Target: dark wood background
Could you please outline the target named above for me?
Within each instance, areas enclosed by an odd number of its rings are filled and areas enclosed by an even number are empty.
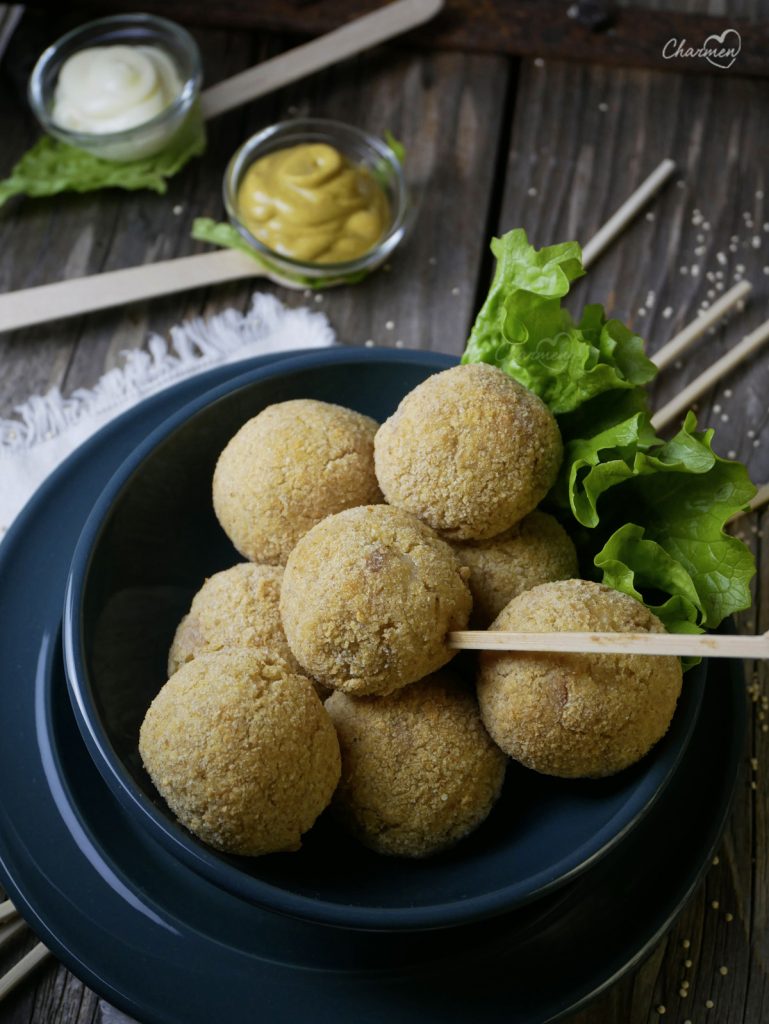
[[[713,70],[707,74],[611,67],[590,63],[426,47],[417,39],[389,45],[217,120],[210,127],[208,152],[171,183],[167,196],[110,192],[10,203],[0,213],[0,291],[201,251],[188,235],[193,217],[203,214],[221,218],[220,185],[224,163],[244,137],[266,124],[300,113],[336,117],[381,134],[389,128],[407,147],[409,172],[420,187],[419,228],[386,269],[356,287],[322,293],[319,303],[344,343],[415,346],[459,354],[490,278],[490,235],[523,225],[537,246],[576,237],[584,243],[663,157],[674,157],[680,169],[670,185],[574,289],[574,305],[596,300],[637,329],[655,351],[739,275],[753,282],[754,292],[745,310],[703,340],[686,360],[661,375],[655,398],[660,404],[767,316],[769,291],[769,84],[766,79]],[[759,1024],[769,1019],[769,788],[769,705],[766,667],[747,666],[753,713],[742,778],[719,856],[683,916],[640,969],[572,1019],[570,1024],[640,1024],[651,1020]],[[252,286],[244,282],[0,336],[0,417],[30,394],[92,385],[130,349],[189,316],[248,306]],[[699,404],[700,424],[717,427],[716,449],[746,462],[756,482],[769,481],[769,353],[734,373]],[[0,175],[38,135],[24,100],[26,79],[38,53],[66,28],[83,20],[82,11],[27,11],[0,63]],[[0,1024],[89,1024],[109,1016],[97,998],[62,967],[47,966],[0,1007]],[[282,32],[196,27],[209,84],[294,44],[300,37]],[[769,630],[769,562],[762,536],[769,514],[745,518],[739,528],[759,559],[755,606],[738,624],[746,632]],[[741,16],[765,34],[767,9],[759,0],[657,5],[719,16],[724,29]],[[21,943],[0,957],[0,974],[25,950]],[[306,295],[274,289],[289,306],[308,303]],[[335,5],[329,0],[305,8],[326,15]],[[305,5],[295,4],[295,25],[301,27]]]

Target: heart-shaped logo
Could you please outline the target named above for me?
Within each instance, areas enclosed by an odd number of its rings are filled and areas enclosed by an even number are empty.
[[[719,35],[712,34],[705,40],[704,47],[706,51],[714,51],[713,53],[706,52],[706,59],[712,65],[724,70],[729,69],[733,64],[741,50],[741,38],[739,32],[729,27]]]

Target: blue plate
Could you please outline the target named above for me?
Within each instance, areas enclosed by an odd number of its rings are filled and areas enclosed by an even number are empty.
[[[137,748],[139,728],[147,708],[166,679],[167,652],[177,624],[205,577],[240,560],[216,521],[211,504],[211,481],[217,457],[229,439],[245,421],[273,402],[303,397],[336,402],[382,420],[393,412],[404,395],[431,374],[456,362],[436,353],[340,349],[319,351],[249,370],[181,408],[134,449],[104,489],[88,519],[74,557],[64,616],[65,666],[83,736],[100,771],[118,799],[171,852],[223,888],[258,905],[324,924],[365,929],[423,929],[451,926],[507,912],[566,883],[607,852],[648,812],[672,777],[690,737],[701,704],[705,667],[689,674],[670,731],[645,759],[614,777],[598,780],[554,780],[511,763],[502,797],[483,826],[447,854],[424,861],[381,857],[353,841],[326,815],[305,839],[301,853],[252,859],[220,856],[177,824],[143,769]]]
[[[0,881],[42,939],[87,985],[146,1024],[201,1024],[257,1018],[265,1024],[335,1024],[346,1020],[372,1024],[465,1024],[470,1018],[492,1024],[543,1024],[575,1009],[641,960],[688,898],[712,856],[733,794],[745,732],[744,680],[724,662],[714,663],[692,739],[673,780],[644,820],[612,852],[573,883],[520,911],[476,925],[415,935],[367,934],[308,924],[260,910],[222,890],[182,864],[123,812],[96,770],[78,732],[66,691],[59,645],[60,609],[69,562],[82,522],[114,469],[151,429],[179,405],[234,373],[225,367],[151,399],[94,437],[45,484],[0,545],[0,648],[2,652],[0,777],[7,779],[0,805]]]

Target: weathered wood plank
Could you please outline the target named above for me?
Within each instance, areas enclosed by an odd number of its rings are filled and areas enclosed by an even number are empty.
[[[436,20],[408,35],[412,44],[432,48],[450,48],[524,56],[539,56],[623,67],[638,66],[667,71],[712,74],[715,67],[699,56],[671,62],[664,55],[670,40],[687,40],[695,49],[728,27],[739,31],[742,46],[730,74],[765,76],[769,70],[767,55],[769,28],[765,21],[737,17],[740,12],[732,10],[727,23],[722,16],[671,8],[649,11],[650,5],[616,5],[609,3],[572,4],[557,0],[449,0]],[[262,0],[258,5],[237,0],[193,6],[186,0],[156,0],[151,8],[171,18],[222,27],[304,32],[318,36],[382,5],[376,0],[337,0],[333,3],[304,3],[299,5],[291,0]],[[95,0],[87,5],[93,14],[113,10],[147,10],[141,0]]]

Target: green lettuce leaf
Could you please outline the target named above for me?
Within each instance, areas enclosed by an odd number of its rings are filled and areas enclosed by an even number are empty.
[[[203,153],[206,147],[206,133],[199,109],[194,109],[168,147],[156,155],[125,163],[117,163],[105,160],[46,136],[41,137],[13,168],[10,176],[0,182],[0,206],[13,195],[23,194],[34,197],[47,196],[67,191],[85,192],[114,187],[130,190],[148,189],[162,194],[167,191],[167,179],[177,173],[190,159]]]
[[[734,513],[745,507],[756,491],[743,465],[717,456],[712,449],[713,430],[696,432],[696,418],[690,411],[680,432],[669,442],[662,445],[652,457],[640,456],[641,464],[636,475],[613,496],[620,507],[630,509],[633,521],[644,525],[634,544],[629,543],[629,533],[616,530],[595,558],[595,565],[604,570],[604,581],[615,587],[615,568],[603,563],[622,561],[635,576],[637,587],[686,596],[680,588],[682,574],[676,575],[676,589],[659,584],[673,582],[668,572],[663,580],[659,571],[663,553],[687,573],[697,595],[696,616],[686,618],[701,628],[714,628],[728,615],[751,605],[749,585],[755,571],[753,556],[742,542],[724,532],[724,526]],[[660,616],[671,631],[677,631],[677,619]],[[648,543],[656,545],[657,552],[650,558]],[[650,576],[648,567],[653,564],[657,571]]]
[[[244,252],[260,263],[262,262],[260,256],[248,243],[238,230],[229,223],[216,222],[212,218],[198,217],[193,222],[191,234],[194,239],[212,244],[220,247],[233,249]]]
[[[580,247],[574,241],[537,250],[529,244],[525,231],[518,229],[492,241],[491,248],[498,262],[490,292],[473,326],[462,362],[491,362],[539,395],[557,415],[570,412],[595,396],[614,389],[633,389],[653,379],[656,369],[643,353],[643,341],[618,321],[606,318],[601,306],[588,306],[577,325],[560,303],[574,280],[583,275]]]
[[[538,394],[556,415],[564,442],[564,462],[546,502],[572,534],[584,568],[592,564],[597,579],[644,602],[672,632],[700,632],[717,627],[726,616],[750,606],[750,582],[756,570],[749,548],[723,530],[728,520],[747,505],[755,490],[743,465],[717,456],[712,449],[713,430],[698,432],[695,415],[689,412],[679,432],[669,441],[658,437],[652,425],[645,385],[655,376],[655,366],[645,357],[643,340],[616,320],[607,319],[601,306],[587,306],[577,324],[560,305],[572,282],[582,274],[580,250],[574,242],[534,251],[520,229],[491,242],[498,262],[490,293],[473,327],[462,362],[489,361]]]

